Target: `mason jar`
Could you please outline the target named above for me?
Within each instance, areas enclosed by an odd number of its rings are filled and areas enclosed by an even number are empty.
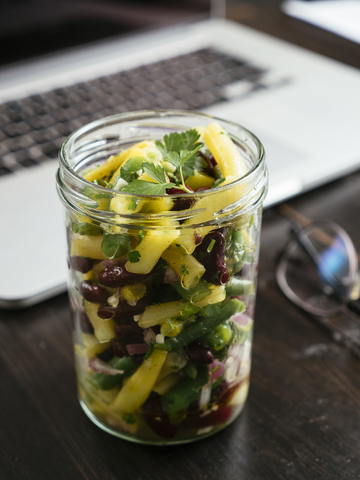
[[[179,111],[140,111],[103,118],[82,127],[67,138],[60,149],[60,165],[57,175],[57,190],[65,209],[69,275],[68,286],[73,334],[76,372],[80,405],[88,417],[100,428],[118,437],[140,443],[161,445],[186,443],[214,434],[232,422],[242,411],[248,394],[262,208],[268,181],[263,146],[255,135],[239,125],[199,113]],[[172,132],[182,132],[194,128],[200,132],[214,120],[226,131],[246,165],[246,174],[227,182],[219,181],[216,188],[194,188],[192,192],[156,195],[130,193],[109,188],[100,181],[92,182],[88,172],[108,167],[116,156],[142,142],[161,140]]]

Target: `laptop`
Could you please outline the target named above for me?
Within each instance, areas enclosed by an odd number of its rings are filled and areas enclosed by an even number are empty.
[[[199,110],[243,124],[260,138],[265,147],[270,176],[269,192],[265,208],[358,169],[360,162],[360,146],[358,142],[358,113],[360,109],[360,71],[219,17],[224,5],[221,1],[198,0],[178,2],[157,0],[67,1],[15,0],[4,5],[0,19],[1,42],[8,49],[1,49],[0,88],[0,183],[1,221],[0,250],[0,307],[19,308],[28,306],[65,291],[67,274],[62,206],[55,191],[55,177],[58,149],[66,136],[88,122],[114,113],[155,108],[175,108]]]

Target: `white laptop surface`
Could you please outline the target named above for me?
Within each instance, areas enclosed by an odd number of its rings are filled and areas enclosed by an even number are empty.
[[[0,122],[10,106],[15,117],[12,125],[2,122],[0,142],[0,168],[4,174],[0,176],[1,225],[0,246],[0,306],[7,308],[25,307],[66,290],[65,234],[62,219],[62,207],[55,190],[56,159],[47,161],[36,140],[45,131],[53,136],[44,144],[51,157],[64,139],[59,133],[96,118],[130,108],[127,98],[114,106],[76,117],[74,110],[81,110],[75,103],[79,89],[71,86],[92,80],[92,94],[100,87],[97,78],[112,75],[122,81],[124,71],[129,70],[136,73],[138,67],[179,55],[187,61],[189,52],[211,48],[210,52],[223,52],[238,63],[238,70],[250,69],[252,75],[239,79],[231,77],[212,90],[206,91],[206,83],[201,86],[203,106],[197,107],[197,97],[186,91],[184,100],[178,97],[167,105],[164,97],[164,108],[186,105],[242,124],[254,132],[265,145],[271,183],[265,206],[272,205],[359,168],[360,164],[360,146],[357,141],[360,105],[360,71],[327,59],[243,26],[219,19],[212,19],[169,26],[124,37],[98,41],[90,45],[3,67],[0,73]],[[45,92],[63,87],[60,98],[64,105],[56,111],[62,127],[50,123],[47,127],[48,112],[42,112],[45,124],[38,124],[31,112],[37,94],[45,95],[45,108],[55,98]],[[159,107],[155,100],[143,97],[132,109]],[[18,109],[24,109],[36,130],[28,131],[27,120],[16,118]],[[17,156],[32,167],[14,167],[14,173],[9,173]],[[82,99],[82,108],[95,101],[89,97],[88,101]],[[26,153],[18,154],[19,147],[24,142]],[[69,115],[64,121],[64,112]]]

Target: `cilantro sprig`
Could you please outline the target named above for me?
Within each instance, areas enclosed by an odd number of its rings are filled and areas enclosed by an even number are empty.
[[[202,160],[197,154],[203,145],[199,140],[200,136],[196,129],[191,129],[180,133],[174,132],[164,136],[163,141],[156,141],[155,143],[164,160],[175,167],[174,172],[166,172],[164,167],[148,161],[144,161],[144,157],[133,157],[127,161],[125,165],[120,170],[120,177],[124,179],[128,184],[123,187],[120,191],[133,194],[158,195],[164,195],[167,190],[175,187],[187,193],[191,191],[186,187],[185,178],[194,174],[194,169],[203,170]],[[138,178],[138,174],[139,170],[144,172],[154,181],[149,181]],[[168,180],[171,176],[171,182]]]

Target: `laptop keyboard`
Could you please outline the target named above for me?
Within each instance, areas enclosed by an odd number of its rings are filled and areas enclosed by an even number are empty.
[[[204,49],[106,76],[13,101],[0,104],[0,176],[10,174],[24,168],[30,167],[57,157],[59,148],[65,138],[76,129],[92,121],[108,115],[138,110],[155,109],[171,109],[200,110],[224,100],[224,87],[245,79],[249,81],[256,80],[263,71],[255,66],[212,49]]]

